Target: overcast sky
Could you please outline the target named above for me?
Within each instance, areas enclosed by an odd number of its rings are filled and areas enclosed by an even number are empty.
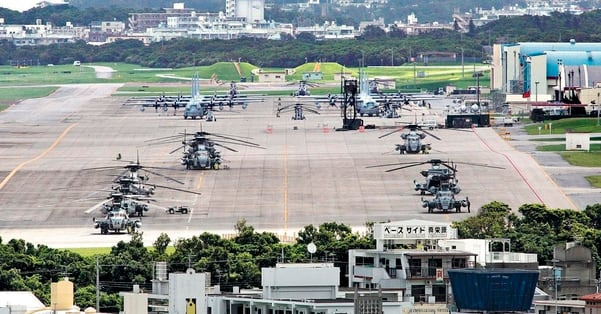
[[[33,7],[38,3],[42,1],[43,0],[0,0],[0,7],[2,7],[14,10],[20,11],[24,11],[29,9]],[[60,0],[47,0],[50,2],[57,3],[61,3],[65,1]]]

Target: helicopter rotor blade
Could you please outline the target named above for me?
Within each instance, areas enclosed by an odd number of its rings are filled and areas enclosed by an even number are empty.
[[[413,167],[419,165],[424,164],[426,163],[419,163],[421,164],[408,165],[404,166],[391,169],[386,170],[385,172],[391,172],[407,168]]]
[[[236,150],[221,144],[217,143],[213,143],[215,146],[219,146],[231,151],[235,152],[239,152]]]
[[[182,185],[184,185],[184,182],[181,181],[171,177],[161,174],[157,172],[145,169],[144,171],[151,173],[160,177],[162,177],[168,180],[170,180],[174,182],[178,183]]]
[[[182,145],[184,146],[179,146],[179,147],[169,152],[169,154],[172,154],[179,150],[183,148],[185,148],[186,145]]]
[[[421,132],[423,132],[434,138],[438,140],[440,140],[442,139],[437,136],[427,131],[420,128]]]
[[[248,144],[250,145],[259,146],[259,144],[243,140],[237,139],[232,137],[216,134],[211,134],[214,136],[231,140]]]
[[[109,202],[112,200],[110,199],[106,200],[106,199],[96,204],[85,211],[86,214],[89,214],[93,212],[104,205],[104,204]]]
[[[401,129],[397,129],[393,131],[387,133],[378,137],[378,138],[382,138],[388,136],[397,132],[399,132],[403,130],[403,128],[399,128]]]
[[[408,165],[415,166],[427,163],[429,162],[402,162],[400,163],[396,163],[384,164],[371,166],[365,167],[368,168],[373,168],[382,167],[393,166],[404,165]]]
[[[319,115],[320,113],[316,110],[309,108],[304,108],[305,111],[310,111],[308,112],[314,113]]]
[[[173,190],[187,193],[199,195],[203,195],[199,192],[196,192],[188,190],[176,188],[160,185],[153,185],[160,188],[161,188]]]

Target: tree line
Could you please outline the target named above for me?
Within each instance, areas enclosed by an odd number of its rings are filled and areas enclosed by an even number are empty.
[[[307,61],[337,62],[349,66],[358,66],[362,63],[369,66],[390,65],[402,65],[412,58],[432,51],[456,53],[459,57],[463,48],[464,56],[479,59],[486,59],[482,46],[498,42],[539,41],[564,42],[574,38],[577,42],[597,42],[601,40],[601,24],[596,22],[601,19],[601,11],[592,11],[578,16],[562,13],[557,13],[550,16],[525,16],[502,19],[474,29],[468,35],[449,30],[439,30],[417,36],[408,36],[399,28],[387,33],[376,27],[369,27],[362,37],[351,40],[316,41],[314,37],[308,34],[301,34],[295,39],[289,37],[281,41],[251,38],[243,38],[235,40],[211,40],[177,39],[151,44],[147,46],[136,40],[125,40],[101,46],[90,46],[83,42],[45,46],[36,46],[18,47],[7,41],[0,42],[0,64],[9,64],[11,60],[35,60],[43,64],[67,64],[77,60],[84,62],[127,62],[149,67],[178,67],[208,65],[222,61],[240,60],[264,67],[294,67]]]
[[[131,290],[133,284],[138,284],[143,290],[150,291],[153,277],[153,265],[155,261],[167,262],[169,272],[183,272],[189,267],[198,272],[211,272],[211,283],[220,285],[225,292],[235,286],[246,288],[260,286],[261,267],[273,267],[278,262],[308,262],[311,257],[307,250],[307,244],[313,242],[318,249],[312,260],[332,262],[341,269],[341,286],[347,283],[346,270],[349,249],[374,249],[375,245],[372,231],[373,223],[365,224],[370,231],[363,235],[353,233],[349,226],[333,222],[306,226],[299,232],[295,244],[281,243],[273,233],[259,232],[242,220],[235,225],[236,235],[231,240],[206,232],[194,237],[174,240],[165,234],[161,234],[150,249],[143,245],[143,234],[135,233],[129,242],[122,241],[110,249],[110,253],[87,257],[62,249],[53,249],[43,245],[34,245],[23,240],[12,239],[5,243],[0,238],[0,291],[31,291],[47,305],[50,297],[50,284],[67,275],[75,285],[75,303],[82,308],[95,305],[96,269],[98,264],[100,279],[100,303],[102,311],[117,312],[122,305],[117,292]],[[481,207],[476,215],[452,224],[458,231],[460,238],[510,238],[512,252],[537,253],[540,265],[553,258],[553,245],[570,241],[578,241],[592,250],[597,267],[601,267],[601,204],[587,206],[583,212],[566,209],[552,209],[540,204],[524,204],[518,209],[519,217],[506,203],[492,202]],[[174,246],[173,252],[168,253],[168,246]]]

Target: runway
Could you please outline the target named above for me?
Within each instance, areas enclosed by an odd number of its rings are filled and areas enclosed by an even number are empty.
[[[340,112],[334,108],[322,108],[320,116],[307,113],[304,121],[290,120],[291,114],[276,118],[273,100],[248,106],[246,110],[216,112],[217,122],[185,121],[182,116],[148,110],[141,112],[134,106],[122,106],[127,98],[110,96],[119,88],[118,84],[92,84],[61,87],[54,94],[42,99],[28,100],[0,113],[0,235],[4,241],[15,237],[54,247],[78,247],[111,246],[120,240],[130,239],[128,235],[101,235],[92,225],[92,217],[102,217],[98,211],[87,215],[86,210],[108,196],[112,181],[121,171],[103,172],[84,170],[93,167],[122,166],[127,163],[114,161],[118,153],[126,160],[135,160],[138,152],[142,165],[169,168],[159,172],[185,182],[182,186],[151,175],[150,183],[200,191],[200,196],[156,188],[156,204],[162,206],[188,205],[193,209],[188,215],[169,214],[155,208],[142,218],[144,241],[150,246],[162,231],[174,239],[196,235],[206,231],[221,234],[233,233],[234,224],[241,218],[256,229],[290,236],[306,225],[333,221],[348,224],[359,229],[369,222],[421,219],[440,221],[460,220],[474,214],[481,205],[494,200],[507,203],[515,210],[524,203],[544,203],[551,207],[574,208],[572,202],[530,155],[519,152],[509,145],[490,128],[479,128],[467,132],[442,129],[433,131],[442,141],[426,137],[433,149],[430,155],[398,155],[393,147],[402,141],[397,134],[377,139],[389,130],[335,131],[341,124]],[[433,158],[489,164],[506,168],[500,169],[458,165],[458,178],[462,191],[458,198],[470,197],[472,212],[428,214],[421,206],[421,196],[413,190],[413,180],[421,180],[420,170],[426,170],[428,165],[387,173],[381,168],[365,168],[373,165],[413,161],[425,161]],[[179,144],[149,145],[149,139],[194,132],[201,128],[205,131],[248,137],[266,149],[235,147],[239,152],[221,151],[228,169],[216,171],[188,171],[179,164],[180,152],[169,154]],[[407,121],[438,114],[443,108],[434,103],[433,109],[416,111],[401,119]],[[394,128],[396,120],[364,117],[365,123]]]

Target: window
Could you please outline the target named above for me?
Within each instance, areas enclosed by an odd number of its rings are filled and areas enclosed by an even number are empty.
[[[452,259],[452,268],[466,268],[466,260],[464,258],[461,258],[457,259]]]
[[[413,297],[415,302],[425,301],[425,285],[412,285],[411,288],[411,294]]]
[[[401,259],[397,258],[395,262],[396,265],[396,269],[402,269],[402,263]]]
[[[446,290],[446,286],[444,285],[433,285],[432,288],[432,294],[435,298],[435,302],[446,302],[446,294],[447,296]]]

